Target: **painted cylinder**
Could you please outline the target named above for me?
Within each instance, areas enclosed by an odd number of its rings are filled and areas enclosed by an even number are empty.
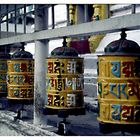
[[[47,64],[48,68],[47,75],[46,80],[47,78],[47,84],[48,102],[47,107],[59,109],[79,108],[83,107],[83,73],[83,59],[81,58],[48,58],[47,60]]]
[[[138,56],[99,56],[98,61],[99,72],[98,83],[98,91],[99,95],[98,95],[100,107],[100,116],[98,119],[101,121],[111,123],[118,123],[122,124],[131,123],[140,123],[140,115],[139,117],[140,111],[140,103],[139,105],[140,99],[139,89],[140,83],[140,78],[136,70],[137,66],[136,62],[137,63],[140,64],[140,61]]]
[[[32,55],[30,53],[23,50],[19,52],[17,52],[14,54],[12,59],[7,61],[8,70],[7,75],[7,80],[8,94],[7,98],[11,100],[33,100],[34,94],[33,96],[34,90],[34,60],[32,59]]]
[[[68,52],[73,50],[73,48],[67,48],[61,47],[52,52],[59,52],[59,54],[61,55],[57,56],[54,55],[48,58],[47,59],[46,63],[48,68],[47,71],[46,80],[47,78],[47,84],[46,82],[47,87],[46,92],[47,90],[47,102],[46,107],[48,108],[60,110],[63,109],[69,110],[67,109],[79,109],[84,108],[83,90],[84,82],[83,75],[84,69],[83,58],[72,56],[70,56],[75,54],[73,53],[71,54]],[[63,55],[61,54],[60,53],[60,52],[64,52]]]
[[[0,59],[0,97],[6,97],[7,95],[7,86],[6,82],[7,70],[7,59]]]
[[[7,85],[6,81],[7,71],[7,61],[10,57],[9,50],[10,52],[10,47],[8,46],[0,46],[0,97],[6,97],[7,95]]]
[[[8,67],[7,84],[8,82],[8,99],[33,99],[34,77],[34,72],[33,74],[34,68],[34,62],[31,58],[31,60],[27,59],[28,60],[17,59],[19,60],[9,60],[7,61]]]
[[[98,56],[98,91],[99,111],[98,121],[105,123],[120,124],[140,124],[140,88],[139,90],[140,84],[140,58],[139,51],[140,53],[140,48],[137,43],[134,42],[121,37],[121,39],[113,42],[108,45],[105,50],[106,52],[104,55]]]

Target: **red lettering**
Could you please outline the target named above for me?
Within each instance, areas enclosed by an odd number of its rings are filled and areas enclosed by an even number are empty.
[[[122,63],[123,67],[122,73],[123,72],[125,76],[126,77],[134,77],[134,62],[124,62]]]
[[[53,73],[53,62],[48,62],[48,73]]]
[[[134,106],[128,106],[124,105],[121,107],[122,111],[122,120],[129,121],[133,121],[134,115]]]

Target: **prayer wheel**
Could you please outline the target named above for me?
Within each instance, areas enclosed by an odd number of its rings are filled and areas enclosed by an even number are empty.
[[[47,95],[47,103],[45,107],[49,114],[57,114],[57,113],[65,111],[69,115],[76,115],[83,114],[85,113],[84,104],[83,90],[84,82],[83,75],[84,69],[83,58],[78,57],[78,53],[77,52],[74,48],[66,47],[65,46],[66,41],[65,43],[64,41],[63,47],[59,47],[55,49],[51,52],[51,57],[48,57],[46,62],[47,66],[47,72],[46,77],[47,83],[46,81],[47,89],[46,87]]]
[[[34,90],[34,62],[32,54],[26,51],[24,51],[24,46],[23,49],[17,52],[12,55],[10,60],[7,61],[8,70],[7,75],[7,80],[8,94],[7,98],[10,100],[19,101],[23,101],[23,102],[27,100],[28,101],[33,100],[34,94],[33,96]]]
[[[0,46],[0,97],[6,97],[7,95],[7,86],[6,82],[7,70],[7,61],[10,57],[9,50],[7,46]]]
[[[140,48],[138,44],[136,42],[129,40],[126,39],[126,34],[124,30],[122,30],[121,37],[119,40],[114,41],[107,45],[105,49],[105,54],[101,55],[98,56],[98,92],[99,110],[99,114],[98,118],[97,118],[100,123],[101,128],[103,131],[104,125],[107,132],[107,125],[109,130],[113,132],[113,128],[115,128],[115,124],[117,126],[115,132],[116,130],[131,131],[135,131],[135,129],[132,130],[132,126],[139,125],[140,123],[140,68]]]

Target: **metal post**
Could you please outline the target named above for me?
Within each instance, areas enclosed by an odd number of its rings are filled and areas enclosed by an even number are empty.
[[[85,22],[85,20],[84,13],[85,15],[84,10],[84,5],[82,4],[83,5],[78,4],[77,7],[77,24],[80,24]]]
[[[2,19],[1,8],[1,3],[0,6],[0,39],[1,37],[1,23]]]
[[[88,5],[86,3],[84,6],[84,21],[87,22],[89,21],[88,12]]]
[[[24,19],[23,17],[24,23],[24,35],[26,32],[26,4],[24,4]]]
[[[41,127],[46,127],[47,123],[47,116],[45,116],[43,115],[41,110],[43,109],[45,105],[46,93],[46,60],[48,49],[48,41],[46,40],[40,40],[36,41],[35,42],[35,57],[34,80],[34,123],[35,125],[39,125]],[[43,5],[35,5],[35,31],[43,30],[48,28],[48,7],[47,7]]]
[[[132,14],[135,14],[136,12],[136,5],[134,4],[131,5],[132,9]]]
[[[8,15],[8,9],[9,5],[7,3],[6,8],[6,30],[7,36],[8,38],[9,31],[9,27],[8,24],[9,26],[8,21],[9,23]]]
[[[14,32],[16,36],[17,34],[17,5],[15,3],[15,10],[14,8],[15,12],[14,10],[15,14],[15,32]]]
[[[52,29],[56,28],[55,27],[55,19],[54,10],[54,6],[53,3],[51,9],[52,7]]]
[[[66,5],[67,17],[67,26],[71,25],[70,24],[70,20],[69,9],[69,4]]]
[[[110,4],[107,4],[107,11],[106,9],[107,12],[106,17],[109,18],[110,18]]]

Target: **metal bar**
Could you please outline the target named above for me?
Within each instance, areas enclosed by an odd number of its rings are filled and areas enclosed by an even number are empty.
[[[1,37],[1,24],[2,18],[1,15],[2,17],[1,10],[1,3],[0,6],[0,39]]]
[[[24,21],[24,33],[26,33],[26,4],[24,4],[24,19],[23,17]]]
[[[65,36],[69,37],[82,36],[98,34],[103,33],[111,33],[119,31],[123,28],[125,28],[128,30],[133,30],[140,29],[140,13],[135,13],[137,14],[132,14],[118,17],[101,20],[84,23],[78,25],[74,25],[66,27],[59,28],[47,30],[39,31],[32,33],[31,33],[24,35],[20,35],[13,37],[6,38],[0,39],[0,45],[1,45],[18,42],[26,42],[38,40],[47,39],[54,39],[61,38]]]
[[[71,25],[70,24],[70,20],[69,9],[69,4],[66,4],[67,17],[67,26]]]
[[[107,18],[110,18],[110,4],[107,4]]]
[[[84,21],[86,22],[90,21],[88,19],[88,5],[86,3],[84,6]]]
[[[52,5],[51,9],[52,7],[52,29],[56,28],[55,27],[55,17],[54,13],[55,15],[54,10],[54,5]]]
[[[84,5],[82,5],[78,4],[77,7],[77,17],[76,21],[77,19],[77,24],[85,23],[83,22],[85,21],[84,14]]]
[[[134,4],[133,3],[131,7],[132,9],[132,14],[135,14],[136,12],[136,5]]]
[[[17,35],[17,5],[15,3],[15,35]]]
[[[8,20],[8,8],[9,6],[10,5],[6,4],[6,33],[8,38],[9,27]]]

